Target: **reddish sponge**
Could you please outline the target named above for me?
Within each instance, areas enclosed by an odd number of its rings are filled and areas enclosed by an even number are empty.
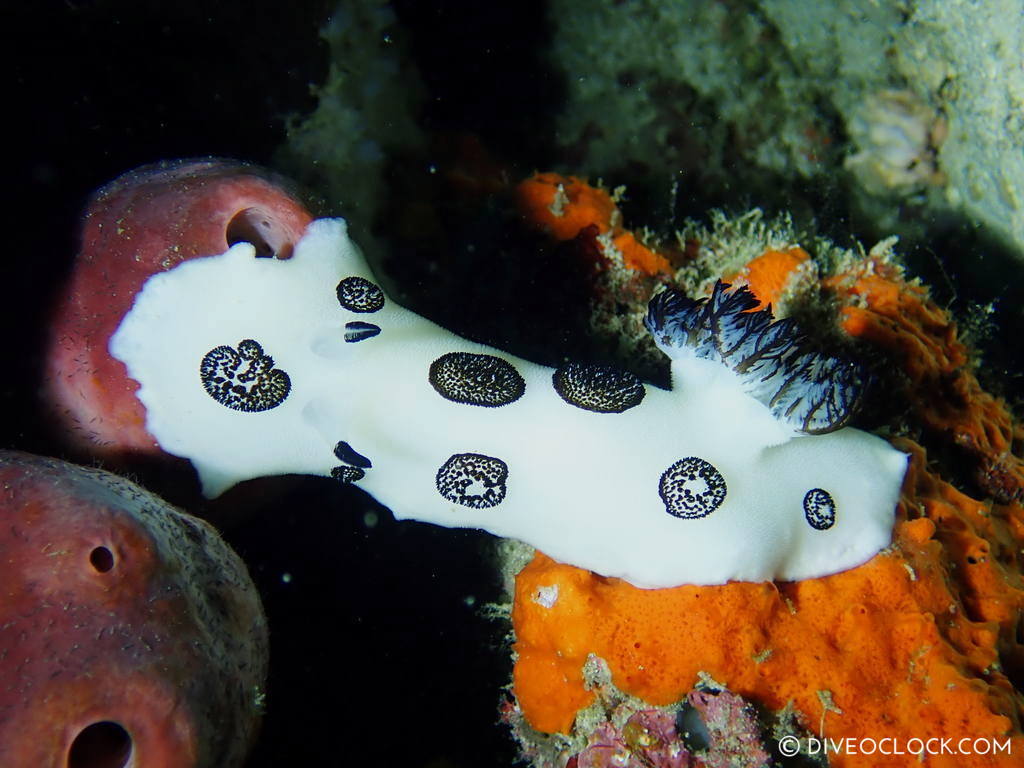
[[[84,456],[116,461],[129,455],[160,454],[159,448],[145,429],[145,412],[135,395],[137,384],[128,378],[123,364],[109,356],[107,343],[147,278],[190,258],[219,254],[240,240],[255,244],[258,254],[286,259],[312,217],[301,204],[262,170],[232,161],[185,161],[149,167],[127,173],[101,189],[91,200],[84,219],[80,250],[69,283],[52,322],[50,347],[46,361],[45,397],[66,442]]]
[[[0,766],[145,766],[149,768],[227,768],[241,764],[257,729],[267,662],[267,632],[259,598],[243,564],[207,523],[179,512],[132,483],[105,472],[20,453],[0,452],[0,485],[4,490],[0,544]]]

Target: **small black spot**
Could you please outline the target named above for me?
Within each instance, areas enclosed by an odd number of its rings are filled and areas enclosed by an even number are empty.
[[[379,326],[369,323],[354,321],[345,324],[344,338],[346,342],[357,342],[371,338],[379,334],[382,330]]]
[[[439,492],[444,498],[454,503],[476,509],[493,507],[501,503],[506,494],[506,483],[508,476],[508,468],[505,462],[497,458],[474,453],[464,453],[451,456],[439,470],[436,477],[436,485]]]
[[[697,457],[687,457],[674,463],[662,474],[659,486],[659,493],[669,514],[684,519],[697,519],[705,517],[717,509],[725,499],[727,491],[725,479],[713,465],[706,461]]]
[[[357,467],[346,466],[333,467],[330,473],[332,478],[343,484],[350,484],[362,479],[365,475],[364,470]]]
[[[260,344],[250,338],[239,342],[237,351],[229,346],[219,346],[209,351],[200,362],[200,375],[204,388],[213,399],[226,407],[243,412],[260,412],[269,410],[281,404],[289,394],[291,385],[289,376],[282,370],[274,368],[274,358],[264,354]]]
[[[453,402],[488,407],[497,407],[509,404],[519,399],[525,391],[525,381],[511,364],[497,356],[459,352],[453,352],[441,356],[432,363],[429,370],[429,382],[441,396]]]
[[[555,371],[552,376],[553,385],[557,393],[568,403],[582,409],[599,413],[621,413],[640,404],[645,396],[645,388],[641,381],[633,374],[606,365],[587,365],[574,362],[569,362]]]
[[[356,276],[350,276],[340,281],[336,289],[338,301],[343,308],[359,313],[371,313],[379,311],[384,305],[385,299],[383,291],[375,284],[364,278]]]
[[[826,490],[815,488],[808,491],[803,500],[803,508],[806,520],[810,526],[816,530],[822,531],[830,529],[835,523],[836,513],[836,505],[831,495]]]
[[[355,451],[347,442],[339,441],[334,448],[334,455],[341,461],[354,466],[364,468],[371,468],[372,464],[371,460]]]

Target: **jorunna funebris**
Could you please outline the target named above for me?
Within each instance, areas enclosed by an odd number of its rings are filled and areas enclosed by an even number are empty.
[[[748,581],[816,578],[860,565],[889,544],[907,457],[880,438],[844,425],[857,392],[857,377],[849,364],[811,351],[793,324],[753,311],[750,293],[718,285],[710,299],[694,301],[669,291],[652,298],[646,322],[658,345],[672,358],[672,391],[645,384],[631,374],[600,366],[569,363],[556,371],[456,336],[386,298],[340,218],[314,221],[289,260],[261,259],[243,242],[221,255],[194,259],[149,279],[109,345],[139,383],[149,431],[166,451],[192,460],[210,497],[248,478],[287,473],[322,475],[357,484],[402,517],[453,527],[476,527],[525,541],[554,558],[647,588]]]

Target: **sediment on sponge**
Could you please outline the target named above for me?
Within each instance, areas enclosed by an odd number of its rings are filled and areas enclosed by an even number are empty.
[[[754,311],[760,303],[746,286],[730,291],[729,284],[718,280],[710,298],[693,300],[673,289],[664,290],[651,300],[644,322],[657,344],[671,359],[689,355],[725,364],[739,376],[747,393],[767,406],[775,417],[799,430],[814,434],[834,431],[848,422],[860,398],[862,386],[860,369],[855,364],[830,356],[810,347],[807,338],[791,319],[774,320],[770,307]]]

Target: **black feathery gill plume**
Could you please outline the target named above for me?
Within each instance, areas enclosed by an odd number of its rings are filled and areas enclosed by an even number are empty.
[[[685,354],[719,362],[733,370],[740,378],[746,392],[767,406],[775,417],[799,430],[813,434],[834,431],[846,424],[856,407],[862,392],[862,371],[856,364],[824,354],[812,348],[807,338],[790,318],[774,321],[770,308],[752,311],[759,303],[746,286],[729,292],[730,285],[718,280],[710,298],[693,300],[673,288],[652,297],[644,323],[660,349],[673,359]]]

